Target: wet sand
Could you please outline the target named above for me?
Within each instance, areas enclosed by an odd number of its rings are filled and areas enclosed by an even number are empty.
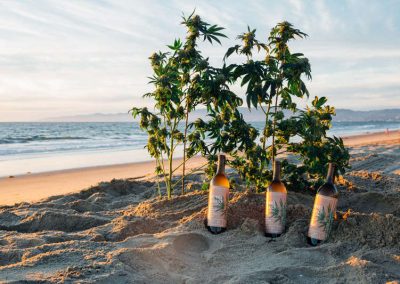
[[[154,162],[140,162],[136,163],[86,168],[66,170],[36,174],[27,174],[19,176],[0,178],[0,205],[10,205],[21,202],[35,202],[47,197],[64,194],[77,192],[85,188],[96,185],[100,182],[106,182],[115,179],[151,177],[154,172]],[[400,131],[393,131],[388,135],[383,132],[345,137],[343,137],[346,146],[361,146],[367,144],[374,144],[379,143],[389,145],[400,145]],[[204,160],[200,158],[195,158],[190,161],[189,168],[198,166],[202,164]],[[393,165],[394,171],[400,171],[400,165]]]

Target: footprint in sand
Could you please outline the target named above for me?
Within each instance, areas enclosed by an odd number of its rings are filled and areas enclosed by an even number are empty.
[[[210,245],[208,239],[204,236],[200,234],[192,233],[188,233],[190,234],[184,234],[177,236],[174,240],[172,244],[174,249],[178,252],[184,254],[193,254],[200,253],[209,249]]]

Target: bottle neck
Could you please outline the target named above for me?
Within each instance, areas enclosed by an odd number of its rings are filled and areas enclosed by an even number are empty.
[[[334,183],[334,179],[335,165],[333,163],[329,163],[327,176],[326,178],[326,182],[330,183]]]
[[[219,155],[218,158],[217,170],[217,174],[225,174],[225,155]]]
[[[273,181],[280,181],[280,179],[281,165],[279,161],[275,161],[273,167]]]

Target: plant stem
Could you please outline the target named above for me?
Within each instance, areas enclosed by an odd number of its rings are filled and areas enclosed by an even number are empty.
[[[164,157],[162,151],[160,151],[161,161],[162,170],[163,174],[164,182],[167,189],[168,185],[167,174],[166,176]],[[166,139],[165,142],[163,146],[164,146],[164,150],[166,151],[167,147],[166,143]]]
[[[157,183],[158,193],[161,198],[160,180],[159,182],[159,180],[158,173],[157,175]],[[159,157],[156,157],[156,166],[160,166],[160,168],[161,170],[160,161]]]
[[[167,199],[171,199],[172,189],[172,179],[173,171],[172,167],[174,148],[174,134],[177,124],[177,120],[178,119],[174,118],[173,124],[171,127],[170,149],[170,151],[168,159],[169,164],[168,173],[169,173],[168,176],[167,195]]]
[[[202,169],[203,168],[208,165],[207,163],[203,165],[198,167],[191,170],[190,173],[191,174]],[[182,178],[180,179],[173,184],[173,186],[177,185],[182,179]]]
[[[175,170],[174,168],[173,173],[179,169],[183,164],[183,160],[182,163],[175,167]],[[209,144],[205,146],[208,147],[214,144],[212,143]],[[186,162],[190,159],[192,158],[186,158],[185,162]],[[198,154],[197,152],[196,154]]]
[[[168,192],[168,181],[166,172],[165,167],[165,163],[162,149],[160,152],[161,160],[162,169],[163,175],[165,186]],[[163,143],[164,150],[167,154],[167,141],[165,138],[164,142],[166,143]],[[167,125],[165,115],[163,118],[164,127],[167,128]]]
[[[273,127],[272,147],[272,164],[274,164],[275,160],[275,136],[276,124],[276,120],[277,106],[278,102],[279,88],[278,88],[276,93],[275,104],[274,116]]]
[[[167,191],[167,198],[170,199],[171,199],[171,194],[172,190],[171,186],[172,180],[172,173],[170,170],[169,172],[168,184]],[[172,156],[169,160],[169,166],[171,169],[172,165]]]
[[[171,149],[170,153],[169,158],[169,166],[168,173],[169,171],[168,177],[167,194],[167,198],[170,199],[171,199],[171,195],[172,189],[171,184],[172,186],[172,166],[173,152]],[[171,142],[170,143],[172,149],[173,146],[173,138],[171,138]]]
[[[182,179],[182,186],[181,193],[182,195],[185,194],[185,177],[186,159],[186,151],[187,133],[188,126],[189,108],[189,101],[187,97],[186,101],[186,105],[185,124],[184,135],[183,148],[183,152]]]
[[[265,151],[266,147],[267,135],[269,116],[270,109],[271,105],[271,100],[269,100],[268,106],[267,110],[265,114],[266,114],[265,127],[264,126],[263,141],[263,151]]]

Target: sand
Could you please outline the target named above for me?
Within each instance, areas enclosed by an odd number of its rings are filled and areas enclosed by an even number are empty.
[[[358,141],[350,148],[352,169],[337,181],[340,192],[337,217],[329,241],[317,247],[308,247],[305,239],[313,198],[312,194],[301,192],[289,192],[286,233],[275,241],[271,241],[263,236],[264,195],[247,192],[243,186],[239,186],[231,193],[228,217],[228,230],[219,236],[211,235],[204,228],[203,222],[207,204],[207,193],[200,190],[203,177],[200,173],[190,177],[190,192],[183,196],[176,195],[169,201],[158,197],[154,177],[150,175],[121,179],[105,182],[78,192],[50,197],[41,201],[0,207],[0,279],[6,283],[228,283],[382,283],[400,280],[400,148],[397,139],[382,139],[371,144]],[[237,178],[233,173],[229,171],[230,177]]]
[[[49,172],[34,174],[29,174],[0,178],[0,205],[11,205],[22,202],[35,202],[47,197],[78,192],[85,188],[96,185],[101,182],[110,181],[113,179],[139,178],[150,177],[154,176],[154,172],[155,162],[138,162],[138,163],[93,167]],[[205,160],[199,157],[195,157],[188,162],[188,169],[194,168],[202,165]],[[180,160],[175,160],[174,165],[181,162]]]
[[[83,168],[57,171],[34,174],[19,175],[10,177],[0,178],[0,205],[11,205],[21,202],[36,202],[47,197],[78,192],[85,188],[96,185],[101,182],[111,181],[113,179],[140,178],[150,178],[154,176],[154,162],[140,162],[136,163]],[[377,143],[381,145],[400,145],[400,131],[396,130],[389,133],[382,132],[343,137],[344,141],[347,146],[355,146],[372,145],[374,148]],[[189,160],[188,169],[198,167],[204,163],[204,159],[197,157]],[[400,164],[393,164],[391,167],[400,174]],[[369,151],[368,148],[363,148],[362,151]],[[389,152],[394,147],[390,146]],[[379,153],[379,148],[374,152]],[[176,160],[175,164],[181,161]]]
[[[368,145],[385,144],[399,144],[400,140],[400,130],[391,130],[388,132],[384,132],[368,133],[362,134],[343,137],[344,143],[347,146],[352,146],[363,145],[370,144]]]

